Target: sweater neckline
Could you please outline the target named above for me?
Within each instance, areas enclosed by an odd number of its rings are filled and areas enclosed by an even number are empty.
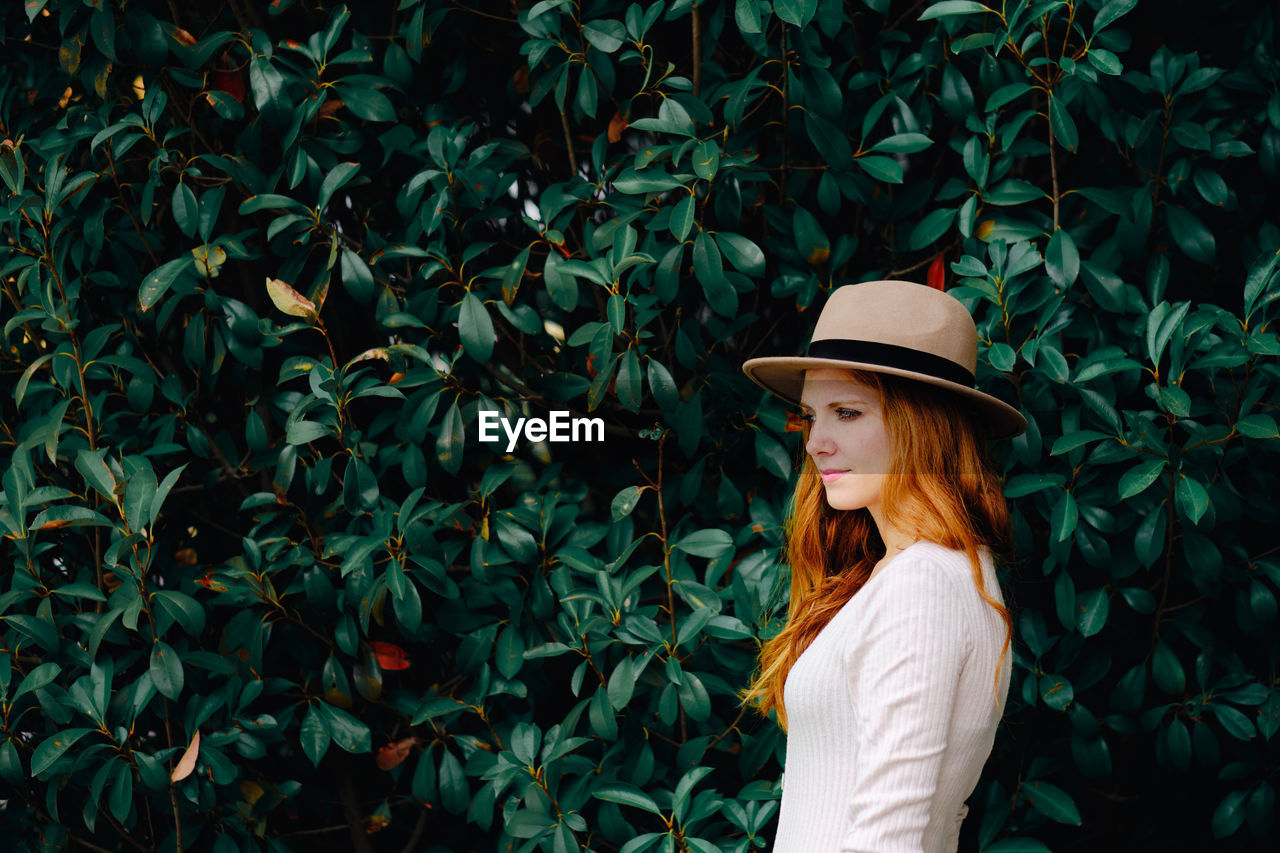
[[[929,544],[927,540],[916,540],[902,549],[891,559],[878,570],[873,573],[863,585],[862,590],[871,584],[875,577],[883,575],[892,565],[909,551],[918,545],[925,544]]]

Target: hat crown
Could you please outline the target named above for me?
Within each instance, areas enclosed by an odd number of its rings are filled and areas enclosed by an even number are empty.
[[[1024,432],[1028,424],[1023,414],[1006,403],[974,386],[977,363],[977,328],[967,307],[952,295],[924,285],[900,281],[877,281],[842,286],[831,293],[818,318],[806,355],[756,357],[745,362],[742,369],[756,384],[793,403],[800,403],[806,370],[818,368],[848,368],[892,375],[945,388],[961,396],[981,414],[980,428],[987,438],[1010,437]]]
[[[815,326],[811,342],[848,340],[892,345],[931,354],[955,363],[973,375],[977,364],[977,330],[968,309],[954,297],[942,291],[917,283],[897,281],[876,281],[841,286],[832,292],[823,308]]]

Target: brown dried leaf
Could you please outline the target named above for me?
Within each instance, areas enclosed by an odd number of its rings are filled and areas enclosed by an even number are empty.
[[[198,729],[193,736],[191,741],[171,774],[171,781],[178,782],[184,779],[194,771],[198,757],[201,737]]]

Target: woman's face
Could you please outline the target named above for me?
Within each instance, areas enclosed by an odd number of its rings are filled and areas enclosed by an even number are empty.
[[[801,400],[803,416],[810,424],[806,450],[821,475],[828,504],[834,509],[847,510],[867,508],[878,516],[883,482],[893,460],[893,448],[883,420],[880,395],[874,388],[855,381],[844,371],[832,367],[806,370]]]

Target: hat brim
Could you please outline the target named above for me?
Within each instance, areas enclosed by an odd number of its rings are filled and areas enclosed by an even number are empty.
[[[742,365],[743,372],[760,387],[796,405],[800,404],[805,370],[821,368],[852,369],[897,376],[929,384],[952,391],[966,398],[978,415],[978,423],[986,439],[1011,438],[1024,432],[1027,427],[1026,418],[1017,410],[995,397],[971,387],[922,373],[873,363],[858,362],[836,359],[796,356],[792,357],[765,357],[750,359]]]

